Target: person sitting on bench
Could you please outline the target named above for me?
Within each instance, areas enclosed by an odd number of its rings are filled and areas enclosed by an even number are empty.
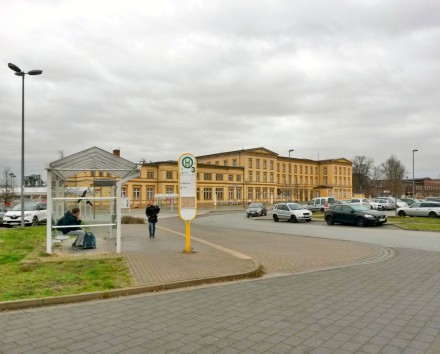
[[[71,211],[67,211],[64,215],[62,225],[63,226],[76,225],[68,228],[62,228],[60,229],[64,235],[68,235],[77,236],[77,238],[72,246],[77,247],[82,246],[84,239],[85,232],[82,228],[75,226],[81,224],[80,209],[74,206]]]

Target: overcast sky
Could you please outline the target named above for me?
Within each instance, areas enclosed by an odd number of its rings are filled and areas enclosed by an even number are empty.
[[[6,64],[13,63],[25,71],[42,69],[42,76],[25,76],[25,174],[46,174],[45,168],[50,162],[94,146],[110,151],[119,148],[123,157],[133,162],[175,160],[184,152],[200,155],[263,146],[284,156],[293,148],[292,157],[312,159],[353,158],[357,155],[371,157],[378,166],[393,154],[406,166],[408,178],[412,178],[412,149],[419,149],[415,154],[415,177],[440,178],[440,0],[271,0],[125,1],[1,0],[0,23],[0,116],[1,120],[0,167],[10,167],[16,175],[20,176],[21,142],[21,80]]]

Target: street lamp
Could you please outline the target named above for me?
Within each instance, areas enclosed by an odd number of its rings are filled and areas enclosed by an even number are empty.
[[[21,146],[21,227],[24,227],[24,169],[24,79],[26,74],[31,75],[38,75],[42,74],[42,70],[32,70],[26,73],[17,66],[11,63],[8,63],[8,67],[15,72],[15,75],[22,77],[22,123]]]
[[[290,153],[294,151],[294,149],[291,149],[287,152],[289,152],[289,196],[292,201],[292,197],[291,182],[291,162]]]
[[[17,177],[16,176],[15,174],[11,172],[12,173],[9,173],[10,178],[11,182],[11,190],[13,187],[13,178]]]
[[[415,198],[415,186],[414,169],[414,156],[415,152],[418,152],[418,149],[414,149],[412,150],[413,156],[413,173],[412,190],[412,198]]]

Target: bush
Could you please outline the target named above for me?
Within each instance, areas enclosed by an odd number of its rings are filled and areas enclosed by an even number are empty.
[[[121,221],[122,224],[144,224],[144,219],[139,217],[127,216],[122,216]]]

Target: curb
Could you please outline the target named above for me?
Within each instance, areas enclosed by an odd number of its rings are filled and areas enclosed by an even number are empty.
[[[57,305],[82,302],[86,301],[107,299],[125,296],[135,295],[152,292],[158,292],[168,290],[202,285],[223,282],[252,278],[256,278],[261,276],[263,272],[262,266],[253,260],[255,268],[248,272],[229,275],[174,282],[155,285],[143,286],[104,291],[62,296],[23,300],[19,300],[0,302],[0,311],[14,310],[45,306]]]

